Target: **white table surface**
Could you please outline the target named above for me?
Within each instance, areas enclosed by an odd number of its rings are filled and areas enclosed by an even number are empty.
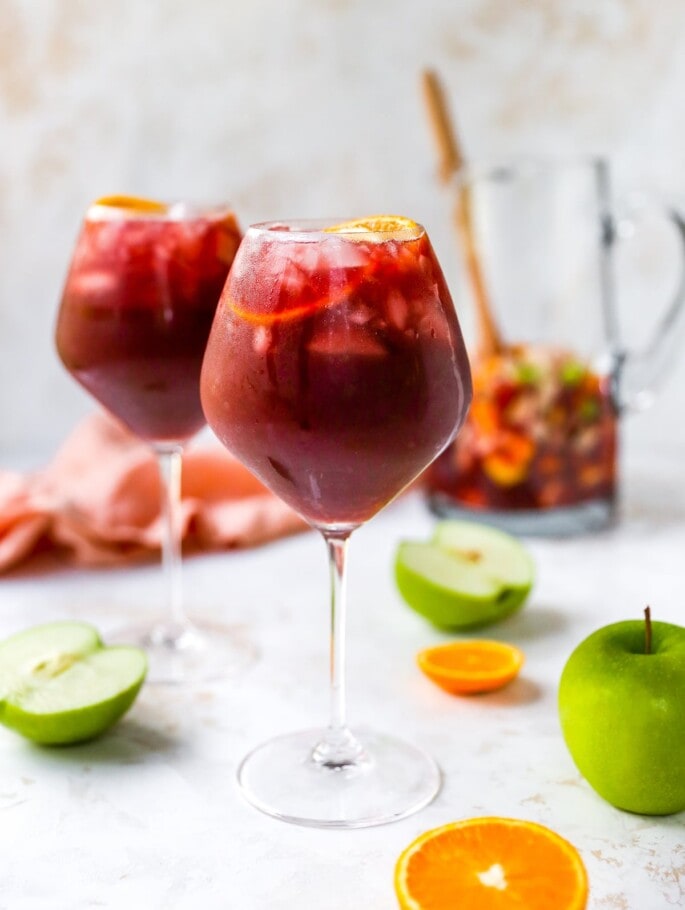
[[[392,881],[394,862],[404,846],[425,829],[468,816],[495,815],[525,818],[550,826],[578,846],[590,874],[590,910],[659,910],[685,906],[685,814],[664,818],[639,817],[615,810],[593,792],[576,771],[561,736],[556,709],[557,682],[566,657],[586,634],[610,621],[639,617],[647,602],[658,619],[685,623],[685,469],[677,461],[629,466],[625,482],[623,518],[616,529],[594,537],[529,542],[538,566],[538,583],[522,613],[479,634],[519,644],[528,657],[521,677],[501,692],[473,698],[450,698],[421,675],[413,658],[420,648],[446,639],[406,607],[395,590],[390,567],[399,538],[427,536],[434,522],[415,493],[396,503],[355,535],[350,549],[349,710],[351,721],[366,722],[424,744],[444,771],[444,788],[431,806],[402,822],[366,830],[324,831],[291,826],[262,815],[243,802],[234,781],[237,762],[251,746],[270,736],[325,721],[327,706],[327,576],[324,546],[313,531],[255,550],[190,558],[184,567],[188,610],[241,624],[260,649],[260,660],[241,681],[185,688],[145,686],[130,713],[110,734],[91,744],[57,750],[35,747],[0,728],[0,910],[108,908],[239,908],[243,910],[343,910],[396,908]],[[162,597],[156,565],[124,570],[15,573],[0,580],[0,632],[4,636],[34,623],[73,616],[91,621],[104,632],[153,608]]]

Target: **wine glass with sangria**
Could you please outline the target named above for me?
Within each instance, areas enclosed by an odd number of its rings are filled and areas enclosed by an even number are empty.
[[[346,558],[349,536],[410,484],[453,438],[466,414],[471,395],[469,364],[451,297],[424,228],[406,218],[382,216],[348,222],[280,222],[251,226],[243,239],[217,309],[202,368],[201,397],[207,420],[222,443],[273,491],[322,533],[327,547],[331,581],[331,638],[330,719],[326,729],[284,735],[255,748],[239,766],[239,783],[246,798],[262,811],[291,822],[321,827],[355,827],[379,824],[406,816],[430,802],[440,787],[439,769],[424,751],[400,739],[373,731],[349,729],[346,718],[344,653]]]
[[[199,393],[200,365],[217,303],[241,237],[235,216],[229,207],[196,208],[183,203],[168,204],[117,195],[101,199],[88,209],[75,247],[62,296],[56,327],[56,349],[67,370],[100,404],[153,449],[159,464],[162,492],[162,556],[167,588],[166,615],[121,632],[119,636],[146,648],[150,662],[149,678],[154,681],[183,681],[212,678],[239,671],[252,658],[252,647],[239,641],[230,629],[216,624],[208,630],[189,620],[182,603],[180,506],[182,453],[185,445],[205,424]]]

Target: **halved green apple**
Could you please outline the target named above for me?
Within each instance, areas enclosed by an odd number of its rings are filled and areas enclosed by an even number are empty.
[[[534,564],[526,548],[513,536],[489,526],[465,521],[450,520],[438,523],[431,541],[401,541],[396,554],[395,577],[400,593],[409,605],[439,628],[450,630],[474,628],[496,622],[510,615],[522,606],[533,585],[534,577]]]
[[[0,642],[0,722],[33,741],[44,744],[66,744],[84,741],[99,735],[111,726],[129,709],[142,685],[147,669],[146,655],[140,649],[126,646],[105,647],[96,629],[87,623],[64,621],[33,627]]]

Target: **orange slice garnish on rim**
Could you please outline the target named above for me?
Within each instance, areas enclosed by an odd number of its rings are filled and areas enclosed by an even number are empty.
[[[99,198],[93,203],[93,207],[99,207],[117,209],[128,213],[151,214],[165,214],[168,210],[168,206],[164,203],[150,199],[128,195],[111,195]]]
[[[518,674],[524,662],[524,653],[515,646],[502,642],[487,640],[462,640],[424,649],[417,656],[417,663],[426,676],[443,689],[452,694],[474,694],[492,691],[502,687],[513,680]]]
[[[426,832],[410,844],[401,855],[395,868],[395,889],[402,910],[542,910],[585,910],[588,894],[587,874],[582,859],[574,846],[550,829],[530,821],[493,817],[461,820]]]
[[[418,237],[422,231],[422,227],[412,220],[403,216],[391,215],[376,215],[363,218],[347,221],[325,228],[324,233],[349,234],[364,234],[368,236],[359,239],[385,240],[396,239],[410,239]]]

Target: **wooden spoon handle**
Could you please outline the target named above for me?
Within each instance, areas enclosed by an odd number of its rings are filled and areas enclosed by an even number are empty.
[[[459,189],[454,211],[455,226],[463,247],[466,265],[474,296],[479,337],[478,352],[479,356],[488,356],[502,351],[504,347],[490,304],[484,275],[480,264],[473,232],[470,188],[464,184]],[[422,75],[423,94],[439,157],[439,175],[442,182],[446,184],[465,163],[462,149],[447,109],[445,97],[436,73],[426,69]]]

